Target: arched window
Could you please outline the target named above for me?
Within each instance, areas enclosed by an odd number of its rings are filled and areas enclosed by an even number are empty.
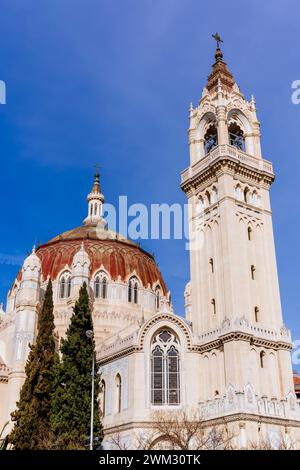
[[[95,282],[95,287],[94,289],[95,293],[95,297],[98,298],[100,297],[100,280],[99,276],[97,276]]]
[[[105,299],[107,298],[107,280],[105,276],[102,281],[102,298]]]
[[[217,202],[218,200],[218,192],[216,187],[214,187],[212,188],[211,199],[211,203],[213,204]]]
[[[105,416],[106,412],[106,385],[104,379],[103,381],[102,379],[100,388],[101,394],[101,406],[102,416]]]
[[[91,204],[90,209],[90,216],[94,215],[93,214],[93,204]]]
[[[264,368],[264,362],[265,362],[264,360],[265,356],[265,352],[263,351],[261,351],[260,354],[260,367],[263,368]]]
[[[138,302],[138,283],[136,282],[134,282],[134,303],[137,304]]]
[[[138,281],[135,277],[133,277],[129,279],[128,286],[128,302],[134,303],[137,304],[138,302],[138,290],[139,286]]]
[[[247,186],[244,190],[244,194],[243,192],[244,198],[244,202],[248,203],[249,201],[249,189]]]
[[[254,191],[252,195],[252,204],[257,207],[258,205],[258,195],[256,191]]]
[[[208,206],[212,205],[211,204],[211,197],[209,191],[205,191],[207,192],[205,194]]]
[[[117,374],[115,380],[115,409],[116,413],[120,413],[122,409],[122,383],[120,374]]]
[[[216,312],[216,302],[214,298],[211,300],[212,308],[212,312],[215,316]]]
[[[94,207],[94,215],[97,215],[97,202]]]
[[[248,230],[248,240],[251,241],[252,239],[252,229],[249,225],[247,232]]]
[[[258,322],[259,320],[259,309],[256,305],[254,309],[255,318],[255,322]]]
[[[197,213],[200,214],[204,211],[205,206],[203,197],[201,196],[200,196],[197,203]]]
[[[254,265],[251,265],[251,279],[254,280],[255,280],[255,271],[256,269]]]
[[[234,122],[233,122],[228,126],[229,140],[229,144],[239,149],[240,150],[245,151],[245,140],[243,132],[241,128]]]
[[[161,291],[159,286],[157,286],[155,290],[155,297],[156,311],[158,311],[160,307],[160,303]]]
[[[179,347],[177,338],[170,330],[161,330],[154,338],[152,342],[151,365],[151,403],[154,405],[176,405],[180,404],[180,362]]]
[[[108,283],[106,274],[105,272],[101,272],[96,276],[95,281],[94,288],[95,298],[99,298],[106,299],[107,297],[107,287]]]
[[[218,144],[217,130],[215,125],[211,125],[206,132],[204,136],[204,149],[205,155],[206,155],[215,148]]]
[[[241,200],[242,200],[242,192],[240,184],[239,186],[238,184],[235,188],[235,195],[236,199]]]
[[[61,277],[59,283],[59,296],[61,299],[68,298],[70,297],[71,293],[71,276],[69,272],[65,272]]]
[[[60,298],[64,298],[65,296],[65,283],[66,285],[65,277],[63,276],[60,281]]]
[[[210,257],[209,262],[211,269],[211,273],[214,273],[214,261],[212,257],[211,259]]]
[[[69,277],[67,281],[67,297],[70,297],[71,293],[71,277]]]

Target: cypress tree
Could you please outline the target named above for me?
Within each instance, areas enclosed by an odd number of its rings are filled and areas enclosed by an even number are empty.
[[[55,340],[53,335],[54,327],[52,284],[50,279],[46,291],[42,308],[38,315],[38,331],[35,345],[31,345],[29,355],[25,369],[26,377],[20,393],[20,399],[17,403],[17,409],[11,415],[15,424],[13,429],[9,436],[9,442],[18,450],[32,449],[33,450],[46,448],[49,435],[50,425],[51,398],[53,391],[53,367],[55,360]]]
[[[92,379],[92,356],[95,360],[95,349],[94,338],[87,338],[86,331],[93,331],[92,315],[89,306],[89,298],[86,283],[80,289],[79,298],[74,306],[70,324],[66,334],[66,338],[62,340],[61,351],[61,360],[55,369],[55,389],[52,399],[51,426],[56,438],[56,449],[85,449],[90,432],[91,395]],[[100,420],[98,397],[100,389],[99,376],[95,373],[94,382],[95,389],[94,400],[94,421],[93,426],[94,436],[100,443],[102,439],[102,428]]]

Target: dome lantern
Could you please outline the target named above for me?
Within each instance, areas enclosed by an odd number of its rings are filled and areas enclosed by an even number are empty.
[[[83,220],[84,225],[97,225],[101,224],[104,227],[106,224],[102,216],[103,205],[104,201],[104,196],[101,191],[100,186],[100,175],[97,170],[94,176],[94,181],[93,185],[92,190],[87,196],[88,208],[88,213],[87,217]]]

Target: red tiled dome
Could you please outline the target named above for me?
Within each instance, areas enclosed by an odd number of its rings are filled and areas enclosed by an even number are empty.
[[[104,230],[92,225],[84,225],[63,233],[38,248],[36,252],[41,261],[42,267],[42,274],[44,281],[49,275],[54,281],[67,264],[71,268],[74,255],[79,250],[82,243],[90,258],[91,263],[90,268],[91,275],[102,266],[108,271],[112,279],[116,281],[119,275],[124,282],[135,270],[136,275],[140,278],[144,287],[151,286],[158,280],[165,294],[167,290],[161,274],[152,255],[146,252],[136,244],[118,234],[109,230]]]

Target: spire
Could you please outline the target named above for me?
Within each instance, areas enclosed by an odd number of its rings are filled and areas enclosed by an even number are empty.
[[[216,41],[215,62],[212,66],[212,70],[208,78],[207,84],[206,86],[207,90],[211,93],[217,90],[217,87],[222,87],[227,91],[231,91],[235,83],[234,79],[227,67],[227,64],[223,60],[223,53],[220,48],[220,44],[223,41],[218,33],[212,36]]]
[[[101,191],[100,186],[100,175],[97,167],[94,177],[94,180],[91,192],[87,195],[88,209],[88,214],[83,223],[86,225],[97,225],[103,222],[104,224],[104,220],[102,217],[102,208],[104,201],[104,196]]]

